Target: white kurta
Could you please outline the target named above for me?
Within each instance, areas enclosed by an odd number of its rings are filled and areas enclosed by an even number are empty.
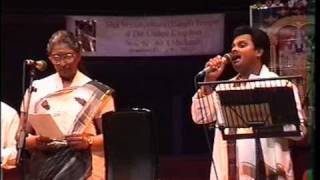
[[[66,101],[77,99],[79,95],[83,100],[87,100],[90,95],[86,95],[86,92],[79,90],[75,90],[78,92],[73,94],[68,94],[55,99],[56,98],[50,99],[51,98],[46,99],[50,104],[50,109],[45,113],[49,113],[56,117],[54,118],[56,122],[64,134],[68,135],[70,131],[70,126],[72,126],[74,122],[72,121],[76,118],[77,112],[83,107],[78,103],[73,103],[70,107],[70,105],[61,106],[61,102],[64,102],[64,97]],[[56,73],[54,74],[42,79],[34,81],[33,86],[37,90],[32,93],[30,104],[29,113],[44,113],[45,109],[37,102],[41,102],[45,96],[52,93],[63,89],[62,81],[59,75]],[[88,179],[105,179],[105,173],[104,150],[96,151],[98,150],[92,152],[92,174]],[[91,81],[91,79],[78,71],[70,86],[71,87],[77,86],[81,86]],[[114,103],[112,97],[108,102],[104,103],[98,112],[95,116],[95,118],[99,118],[103,114],[110,111],[114,111]],[[97,133],[93,121],[91,121],[85,129],[85,132],[96,135]],[[74,96],[74,94],[77,94],[77,97],[66,97],[69,96]]]
[[[1,167],[8,169],[16,167],[11,163],[14,163],[17,154],[15,137],[18,129],[19,123],[19,118],[18,114],[16,110],[5,103],[1,101]]]
[[[261,138],[260,140],[262,148],[264,160],[268,170],[266,171],[275,172],[281,174],[285,173],[286,179],[294,179],[293,167],[288,146],[288,139],[284,138]],[[238,173],[241,180],[248,179],[255,179],[255,153],[256,151],[254,139],[238,139],[236,142],[236,152]],[[193,121],[198,124],[204,124],[213,122],[222,117],[217,113],[216,109],[219,105],[215,102],[217,99],[215,92],[206,97],[199,99],[197,93],[194,95],[191,109]],[[223,140],[220,129],[216,129],[213,147],[213,158],[217,172],[216,176],[212,163],[210,180],[215,180],[217,175],[219,180],[228,180],[228,164],[227,141]],[[248,79],[267,78],[279,77],[275,73],[271,72],[266,66],[263,66],[259,75],[250,75]],[[293,89],[299,117],[301,122],[303,122],[304,118],[297,89],[294,85]],[[219,90],[219,85],[215,88]],[[235,76],[232,80],[236,80]],[[277,179],[284,179],[280,177]]]

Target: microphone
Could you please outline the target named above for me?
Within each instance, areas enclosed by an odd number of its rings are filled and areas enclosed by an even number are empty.
[[[38,61],[30,59],[26,59],[28,60],[25,60],[25,63],[30,66],[32,66],[39,70],[39,71],[43,71],[46,70],[47,66],[47,62],[43,60],[38,60]]]
[[[234,54],[230,52],[225,54],[222,57],[223,63],[226,64],[230,63],[231,61],[237,57],[239,56],[234,55]],[[215,71],[218,70],[209,66],[207,67],[206,67],[196,75],[198,76],[202,76],[207,73],[213,71]]]

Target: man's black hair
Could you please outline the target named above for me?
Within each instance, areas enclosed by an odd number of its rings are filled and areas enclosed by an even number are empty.
[[[269,66],[270,62],[270,41],[268,36],[267,33],[257,28],[253,28],[249,26],[240,26],[236,28],[233,33],[233,39],[241,35],[247,34],[251,35],[253,43],[256,49],[262,49],[263,51],[262,58],[261,56],[262,63],[268,66]]]

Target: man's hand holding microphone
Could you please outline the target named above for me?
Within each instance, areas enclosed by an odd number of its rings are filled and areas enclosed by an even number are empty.
[[[208,62],[205,64],[205,68],[197,74],[200,76],[205,75],[204,80],[206,82],[212,81],[216,81],[222,74],[227,64],[237,57],[237,56],[232,53],[226,53],[226,54],[222,56],[220,55],[215,56],[214,58],[210,58]],[[213,90],[212,89],[210,86],[201,86],[200,92],[200,96],[202,97],[211,94]]]

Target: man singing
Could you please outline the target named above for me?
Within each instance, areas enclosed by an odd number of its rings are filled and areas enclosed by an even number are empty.
[[[235,58],[231,59],[231,64],[238,74],[230,80],[240,80],[264,78],[270,78],[279,77],[275,73],[270,71],[267,66],[270,61],[270,42],[266,33],[258,29],[245,26],[239,26],[234,30],[232,48],[231,52]],[[255,139],[237,139],[233,151],[230,150],[227,141],[223,139],[220,129],[216,129],[215,133],[214,144],[212,155],[214,161],[211,166],[211,172],[210,179],[213,180],[217,179],[221,180],[240,179],[256,179],[255,170],[256,166],[255,155],[256,150]],[[294,175],[292,163],[288,146],[288,138],[260,138],[261,147],[265,165],[265,176],[269,179],[294,179]],[[215,122],[219,120],[217,114],[215,101],[217,96],[215,92],[219,85],[215,89],[208,86],[202,86],[195,94],[192,99],[192,104],[191,108],[193,121],[198,124],[205,124]],[[213,70],[206,73],[204,81],[215,81],[221,76],[226,64],[225,59],[218,55],[207,62],[205,66]],[[294,88],[294,93],[300,121],[303,121],[303,114],[297,90],[298,89]],[[229,158],[236,157],[235,168],[229,168]],[[238,132],[244,129],[237,129]]]

